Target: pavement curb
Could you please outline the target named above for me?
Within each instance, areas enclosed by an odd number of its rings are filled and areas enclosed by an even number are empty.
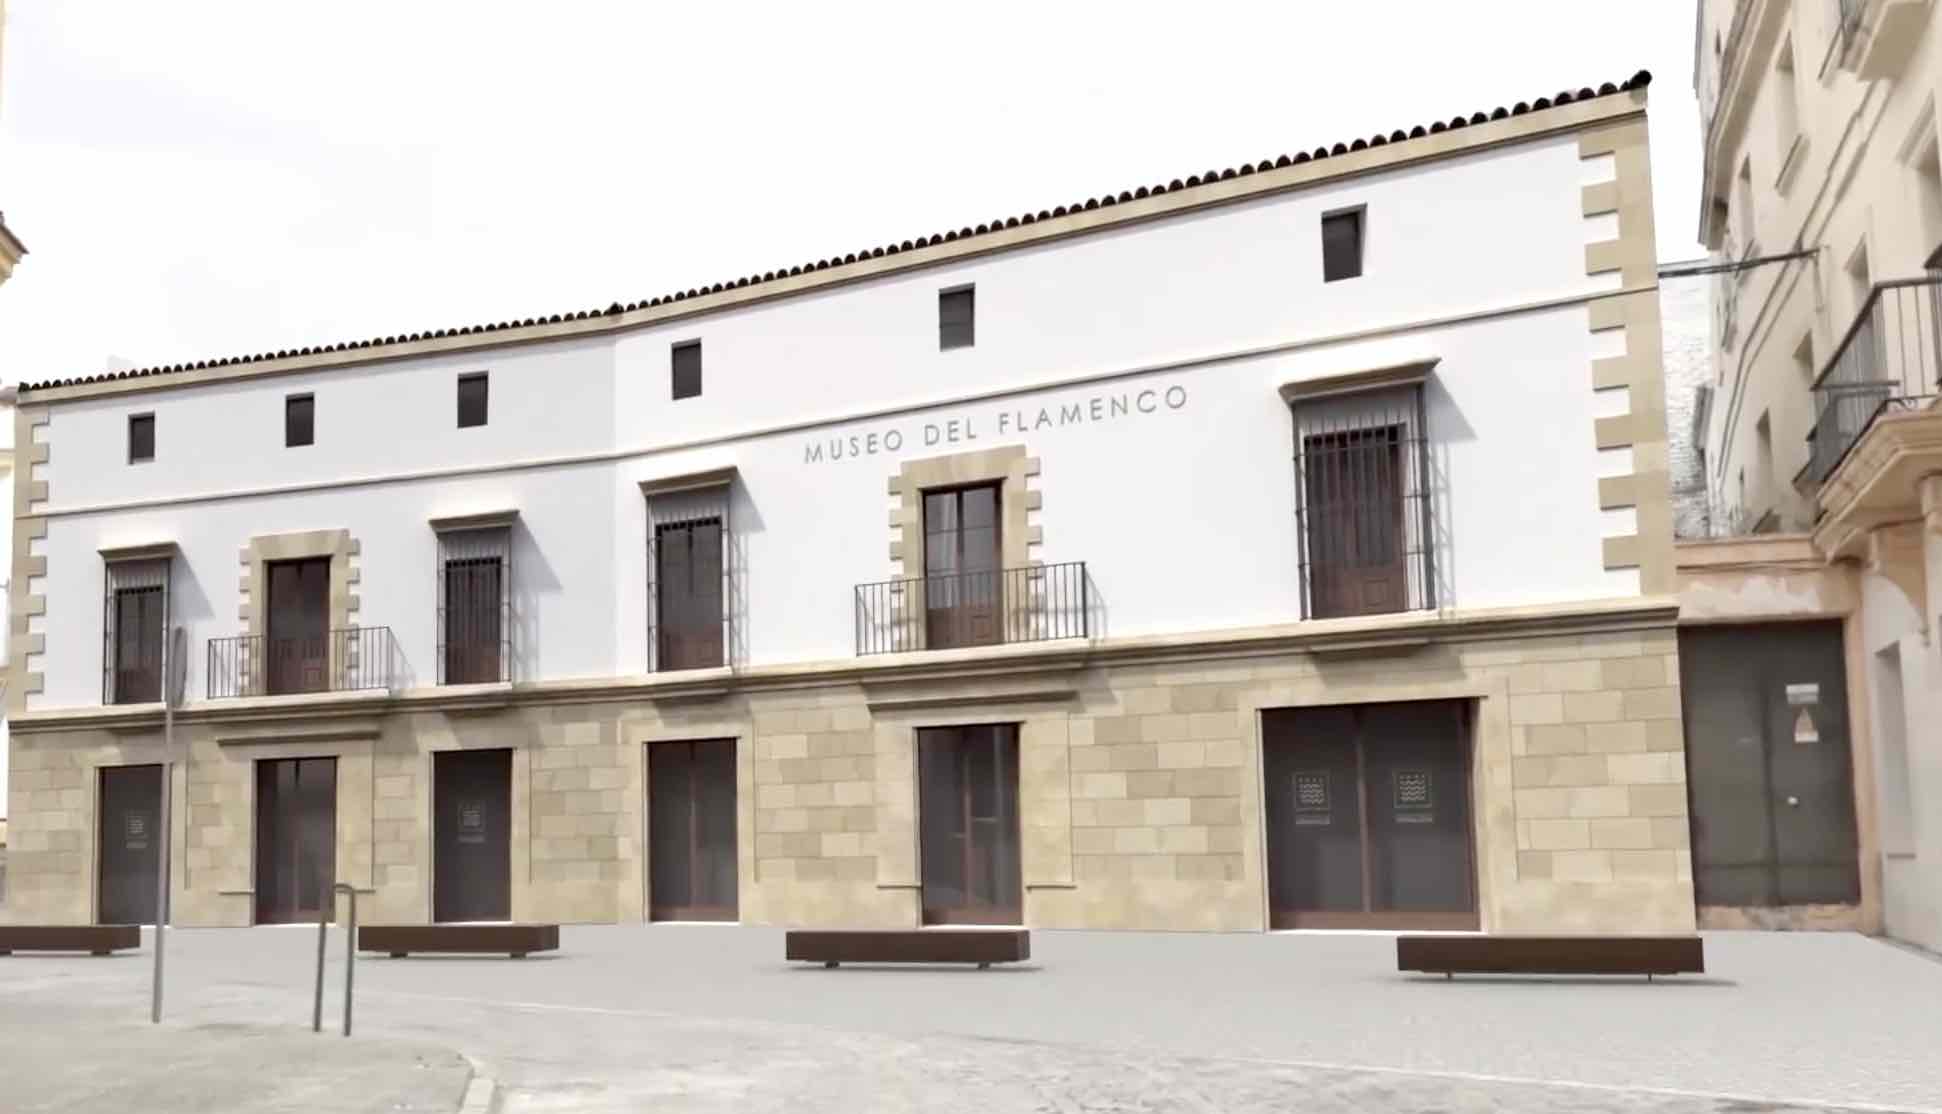
[[[491,1114],[496,1093],[496,1081],[485,1073],[484,1065],[472,1057],[461,1053],[462,1057],[471,1069],[472,1075],[468,1082],[457,1114]]]

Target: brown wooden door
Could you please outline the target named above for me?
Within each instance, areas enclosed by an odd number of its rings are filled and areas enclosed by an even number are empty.
[[[162,697],[162,651],[164,632],[164,587],[156,585],[117,589],[114,593],[114,657],[113,697],[117,704],[161,701]]]
[[[1465,701],[1420,702],[1269,710],[1264,715],[1264,767],[1271,922],[1276,928],[1474,928],[1478,925],[1470,799],[1470,754]]]
[[[510,920],[510,854],[511,750],[438,751],[434,757],[434,840],[433,919],[438,922]]]
[[[504,564],[498,556],[454,558],[445,561],[445,681],[449,684],[481,684],[502,681],[503,617],[502,613]]]
[[[1404,515],[1402,439],[1400,427],[1387,426],[1307,436],[1304,447],[1311,602],[1313,617],[1324,618],[1406,611],[1407,566]]]
[[[320,913],[334,905],[336,761],[333,757],[261,760],[257,763],[255,911],[258,923],[314,922]]]
[[[697,741],[659,742],[647,746],[649,793],[650,918],[658,920],[735,920],[738,916],[736,777],[736,745],[733,739]]]
[[[155,924],[158,877],[160,862],[160,815],[163,768],[159,765],[102,767],[99,772],[98,825],[97,829],[98,869],[97,922],[103,924]]]
[[[265,639],[266,668],[271,694],[326,691],[329,687],[329,558],[272,562],[266,567],[268,606]]]
[[[672,670],[719,667],[724,663],[723,614],[723,531],[719,518],[665,524],[656,528],[656,649],[658,670]]]
[[[1003,641],[1003,577],[999,520],[1000,494],[996,484],[924,493],[925,556],[924,581],[927,647],[936,648],[990,644]]]
[[[920,729],[918,735],[922,918],[927,923],[1017,924],[1023,923],[1018,798],[1018,745],[1016,724]]]

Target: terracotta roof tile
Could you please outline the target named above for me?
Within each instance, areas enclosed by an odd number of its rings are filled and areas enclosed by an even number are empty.
[[[604,308],[288,350],[149,367],[95,375],[20,384],[25,391],[260,362],[292,357],[575,321],[655,307],[729,289],[737,289],[873,258],[877,258],[1121,203],[1174,192],[1241,176],[1340,156],[1372,147],[1405,142],[1448,131],[1648,86],[1653,78],[1643,69],[1623,83],[1605,82],[1595,90],[1587,87],[1491,110],[1441,121],[1331,145],[1220,170],[1209,170],[1158,184],[1010,217],[824,259],[628,303],[614,302]]]

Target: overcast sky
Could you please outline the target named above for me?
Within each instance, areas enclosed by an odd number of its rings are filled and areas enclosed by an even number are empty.
[[[116,356],[141,366],[582,309],[668,292],[1196,173],[1652,71],[1652,150],[1661,260],[1693,257],[1699,152],[1690,76],[1693,0],[1385,0],[1167,4],[983,3],[528,3],[9,0],[0,96],[0,210],[31,252],[0,293],[0,381],[98,373]]]

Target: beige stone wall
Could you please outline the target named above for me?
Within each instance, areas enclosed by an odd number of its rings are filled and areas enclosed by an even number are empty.
[[[1344,654],[1234,649],[1107,664],[1056,652],[926,674],[838,679],[652,701],[528,702],[410,712],[406,701],[338,702],[325,711],[223,722],[189,715],[179,729],[194,751],[177,828],[177,911],[183,924],[249,923],[254,759],[308,755],[338,756],[338,878],[365,890],[360,912],[371,921],[422,921],[431,915],[431,777],[436,753],[461,746],[512,750],[512,914],[517,920],[638,921],[646,914],[647,748],[671,739],[737,739],[741,917],[759,923],[909,925],[919,922],[919,807],[914,756],[919,727],[1000,722],[1020,725],[1021,862],[1027,923],[1039,927],[1257,931],[1267,926],[1260,712],[1275,707],[1421,699],[1474,700],[1472,802],[1482,927],[1491,931],[1683,931],[1694,927],[1674,628],[1489,638]],[[25,724],[15,732],[13,920],[91,919],[95,766],[155,760],[158,733],[93,726],[54,731]]]

